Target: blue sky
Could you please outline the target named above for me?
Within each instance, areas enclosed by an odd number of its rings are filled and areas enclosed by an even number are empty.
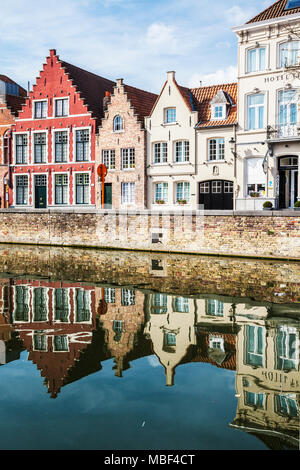
[[[13,9],[11,0],[1,0],[1,15],[0,19],[1,37],[0,72],[9,76],[25,87],[28,81],[33,83],[41,68],[50,48],[55,48],[61,59],[110,79],[123,78],[127,84],[158,93],[164,81],[166,71],[175,69],[178,82],[185,86],[199,86],[201,79],[204,85],[236,81],[237,47],[237,40],[231,28],[241,24],[274,2],[270,0],[252,0],[248,2],[240,0],[32,0],[14,0]]]

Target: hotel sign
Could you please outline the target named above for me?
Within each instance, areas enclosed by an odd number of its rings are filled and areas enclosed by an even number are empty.
[[[269,77],[265,77],[264,82],[265,80],[265,83],[277,82],[280,81],[296,79],[300,79],[300,72],[291,72],[289,73],[282,73],[278,75],[275,76],[273,75]]]

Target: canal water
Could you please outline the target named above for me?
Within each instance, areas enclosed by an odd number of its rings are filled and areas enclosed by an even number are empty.
[[[19,247],[1,247],[0,252],[0,362],[0,449],[20,449],[191,450],[220,450],[299,449],[300,373],[300,287],[299,264],[206,258],[135,254],[78,250]]]

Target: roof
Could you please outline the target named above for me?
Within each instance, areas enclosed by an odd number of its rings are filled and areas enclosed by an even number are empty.
[[[156,100],[158,95],[127,85],[124,85],[124,89],[127,94],[129,99],[137,114],[139,119],[143,122],[145,117],[150,115],[151,111]]]
[[[216,85],[196,88],[190,90],[193,100],[194,109],[198,111],[199,115],[199,122],[196,128],[233,125],[237,123],[237,83],[231,83],[229,84]],[[211,119],[211,101],[219,91],[223,91],[229,102],[230,103],[229,112],[225,120],[219,121],[221,120],[213,121]]]
[[[104,116],[103,109],[103,100],[106,91],[112,92],[116,84],[116,83],[108,79],[102,77],[61,60],[60,62],[72,81],[73,85],[77,86],[77,90],[85,101],[88,109],[96,119],[100,119]]]
[[[293,8],[285,11],[285,8],[287,4],[288,0],[278,0],[273,4],[262,12],[257,15],[246,23],[247,24],[263,21],[286,16],[297,13],[300,13],[300,7]]]
[[[14,85],[17,85],[19,90],[19,96],[12,95],[6,93],[5,96],[5,103],[6,105],[10,110],[13,115],[17,116],[19,111],[22,109],[22,105],[25,103],[25,99],[27,95],[27,94],[26,90],[19,85],[14,81],[5,75],[0,74],[0,81]]]

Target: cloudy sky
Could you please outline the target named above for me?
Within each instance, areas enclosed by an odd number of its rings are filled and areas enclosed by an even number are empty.
[[[200,80],[205,84],[230,82],[236,79],[237,42],[231,28],[240,25],[274,2],[270,0],[199,0],[14,0],[13,9],[11,0],[1,0],[1,13],[0,22],[1,36],[0,73],[7,75],[26,88],[28,81],[33,83],[49,50],[55,48],[61,59],[110,79],[123,78],[126,83],[154,92],[159,92],[165,78],[166,71],[175,69],[178,82],[185,86],[199,86]]]

